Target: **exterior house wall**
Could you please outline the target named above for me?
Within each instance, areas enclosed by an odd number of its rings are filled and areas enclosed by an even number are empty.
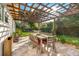
[[[2,5],[1,9],[2,7],[3,9],[1,13],[2,14],[0,22],[0,55],[2,55],[2,51],[3,43],[5,40],[7,38],[13,35],[12,34],[14,31],[15,33],[15,23],[7,9],[5,5]],[[6,20],[5,15],[8,19],[6,23],[6,21],[5,18]],[[1,5],[1,4],[0,3],[0,5]]]
[[[2,54],[2,47],[3,43],[0,43],[0,57]]]

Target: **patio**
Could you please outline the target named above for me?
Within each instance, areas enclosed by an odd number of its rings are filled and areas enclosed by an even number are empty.
[[[12,56],[38,56],[38,54],[37,54],[37,48],[36,47],[33,48],[33,45],[28,37],[23,37],[23,38],[21,38],[21,40],[16,44],[16,43],[14,43],[15,44],[13,48],[14,50],[13,50]],[[56,51],[58,52],[55,54],[55,53],[53,53],[53,55],[52,56],[79,56],[79,49],[76,48],[76,46],[73,45],[69,45],[69,44],[62,44],[61,42],[57,42],[55,43]],[[45,52],[40,54],[40,56],[47,56],[47,53]],[[17,48],[17,49],[14,49],[14,48]],[[51,51],[54,52],[54,51]],[[25,39],[24,38],[25,38]],[[26,38],[27,38],[27,39]],[[24,41],[23,41],[24,40]],[[28,41],[28,42],[27,42]]]
[[[3,29],[3,31],[1,30],[1,34],[0,38],[3,38],[5,40],[3,37],[7,37],[8,34],[10,34],[11,35],[8,35],[12,37],[7,38],[5,42],[3,43],[3,47],[5,47],[2,49],[6,50],[6,53],[4,50],[3,55],[21,56],[79,56],[79,48],[78,50],[79,44],[79,20],[78,22],[79,18],[79,4],[75,3],[5,3],[7,4],[2,4],[1,7],[5,6],[5,8],[2,8],[1,11],[2,14],[1,15],[2,20],[5,19],[5,20],[3,23],[3,25],[0,24],[0,27],[4,27],[2,28]],[[12,17],[11,20],[13,20],[13,21],[9,21],[10,19],[9,19],[7,14],[9,13],[5,13],[5,18],[4,17],[3,18],[4,14],[2,11],[6,8],[9,10],[6,12],[9,12],[11,17]],[[9,48],[10,46],[10,53],[8,54],[9,49],[8,51],[7,45]],[[3,35],[3,34],[5,31],[7,34],[6,35]],[[8,30],[4,29],[3,28],[8,28],[7,29]],[[5,27],[4,24],[5,22],[6,22]],[[6,24],[9,24],[9,25],[6,26]],[[9,26],[11,24],[10,28]],[[15,31],[13,30],[14,28],[15,30]],[[4,40],[0,39],[1,40],[3,41]],[[6,46],[7,49],[5,49]],[[8,29],[12,29],[10,30],[9,30]],[[7,32],[10,32],[8,33],[6,32],[9,31]],[[12,22],[10,23],[8,22]]]
[[[29,42],[23,41],[25,42],[20,48],[19,45],[16,44],[13,46],[17,45],[18,48],[13,52],[13,55],[22,55],[22,56],[26,55],[29,56],[27,55],[32,56],[30,55],[37,56],[41,56],[45,55],[52,56],[56,55],[55,56],[59,55],[68,56],[79,55],[78,51],[79,52],[76,48],[77,47],[73,47],[73,45],[71,45],[63,44],[57,41],[58,39],[56,35],[56,24],[55,22],[61,19],[61,17],[74,15],[74,14],[78,13],[78,4],[74,4],[70,3],[72,4],[64,3],[60,4],[62,3],[43,3],[45,4],[41,3],[28,3],[24,4],[26,3],[22,3],[16,4],[18,3],[14,4],[13,3],[11,4],[7,4],[8,8],[11,13],[11,14],[16,22],[17,19],[17,21],[19,20],[21,21],[21,25],[22,27],[19,27],[22,28],[24,26],[25,26],[25,24],[29,22],[38,23],[37,26],[38,24],[38,29],[36,33],[35,35],[35,33],[29,34],[29,39],[24,38]],[[51,32],[51,36],[50,34],[43,33],[42,34],[40,30],[41,26],[42,23],[48,21],[49,21],[52,20],[53,28]],[[24,52],[19,52],[22,51]],[[75,9],[75,13],[74,11]],[[23,38],[22,40],[24,40]],[[30,46],[29,44],[30,42]],[[69,52],[70,51],[72,52]]]

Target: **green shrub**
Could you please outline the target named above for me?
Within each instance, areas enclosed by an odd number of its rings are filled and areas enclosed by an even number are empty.
[[[75,45],[79,45],[79,38],[78,37],[74,37],[66,35],[58,35],[59,41],[63,43],[67,43]]]

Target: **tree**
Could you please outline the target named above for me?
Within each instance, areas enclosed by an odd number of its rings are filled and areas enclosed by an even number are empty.
[[[34,22],[28,22],[28,24],[32,30],[37,29],[37,27],[36,27]]]
[[[58,30],[62,30],[62,31],[59,31],[61,33],[63,31],[64,31],[63,34],[74,35],[74,36],[79,36],[79,14],[75,14],[75,15],[67,16],[60,18],[60,21],[58,21],[58,23],[61,23],[56,25],[59,27]],[[56,21],[57,22],[57,21]],[[62,28],[61,27],[62,27]],[[61,29],[60,29],[61,28]]]
[[[41,31],[46,32],[51,32],[52,31],[53,23],[51,22],[47,23],[42,24]]]

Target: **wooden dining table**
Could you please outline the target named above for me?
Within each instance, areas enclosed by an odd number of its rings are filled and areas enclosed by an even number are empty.
[[[54,38],[54,36],[44,35],[45,34],[37,35],[37,37],[40,45],[40,53],[43,52],[47,53],[49,55],[51,51],[49,52],[48,50],[49,50],[50,47],[48,46],[49,43],[51,45],[52,44],[51,48],[54,49],[53,51],[57,49],[55,49],[55,42],[54,41],[55,41],[55,39],[53,39]],[[52,39],[53,39],[53,40]],[[47,47],[47,48],[46,47]],[[56,51],[55,52],[56,52]]]
[[[38,35],[36,36],[39,44],[42,45],[43,44],[47,44],[48,36],[44,35],[40,34],[42,35]]]
[[[41,52],[45,52],[48,53],[48,44],[49,38],[52,38],[54,36],[51,36],[43,34],[38,34],[36,33],[34,34],[35,33],[31,34],[37,38],[34,40],[37,40],[37,50],[40,52],[37,54],[41,54]],[[47,45],[47,49],[46,47]]]
[[[43,51],[44,52],[45,45],[47,44],[48,36],[43,34],[35,36],[37,37],[39,48],[38,46],[39,53],[40,55]]]

